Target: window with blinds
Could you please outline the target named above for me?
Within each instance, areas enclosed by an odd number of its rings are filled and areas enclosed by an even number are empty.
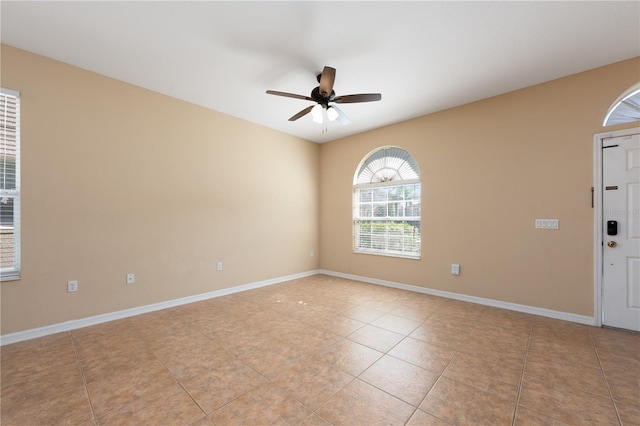
[[[407,151],[394,147],[386,147],[375,151],[366,157],[359,166],[354,177],[353,196],[353,242],[354,252],[413,258],[419,259],[421,254],[421,187],[419,169],[413,157]]]
[[[20,119],[20,102],[18,93],[7,89],[0,89],[0,244],[0,277],[2,281],[20,278],[20,217],[19,212],[20,208],[20,131],[19,127]]]

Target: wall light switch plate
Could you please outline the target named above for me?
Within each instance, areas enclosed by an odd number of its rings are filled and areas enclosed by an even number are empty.
[[[459,275],[460,273],[460,265],[458,264],[451,264],[451,274],[455,275]]]

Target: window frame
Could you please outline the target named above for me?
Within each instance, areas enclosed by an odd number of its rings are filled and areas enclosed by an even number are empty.
[[[16,104],[16,130],[15,141],[16,145],[15,166],[15,189],[4,189],[0,188],[0,198],[9,197],[13,199],[13,258],[12,267],[0,268],[0,281],[4,282],[7,281],[19,280],[21,277],[21,223],[20,219],[21,183],[21,178],[20,139],[20,111],[21,107],[20,102],[20,92],[0,87],[0,95],[14,97]],[[0,152],[0,161],[8,156],[2,152]],[[4,118],[0,118],[0,120],[4,120]]]
[[[353,252],[357,254],[368,254],[420,260],[422,251],[421,224],[421,209],[422,187],[419,170],[416,162],[409,152],[401,148],[393,146],[385,146],[372,151],[360,162],[354,176],[352,191],[352,244]],[[376,222],[386,224],[384,233],[378,234],[385,248],[362,247],[362,240],[361,225],[367,222],[372,224]],[[384,166],[380,165],[378,171],[388,170],[392,178],[374,182],[363,182],[361,177],[368,173],[372,180],[379,177],[376,171],[374,174],[369,166],[374,161],[380,162],[379,151],[392,149],[391,153],[401,153],[405,156],[384,155]],[[415,203],[417,200],[418,215],[406,215],[407,205],[403,206],[401,215],[394,214],[390,215],[389,205],[399,203]],[[386,200],[373,200],[361,201],[361,195],[363,191],[389,188]],[[387,197],[392,188],[402,188],[413,185],[412,198],[393,200]],[[406,242],[417,237],[404,234],[407,225],[417,228],[410,222],[418,222],[417,250],[404,250]],[[401,171],[387,165],[388,158],[397,164],[399,162],[406,169],[407,165],[411,166],[408,180],[404,179]],[[400,225],[402,230],[398,235],[389,230],[389,224]],[[363,215],[360,208],[371,203],[370,215]],[[376,216],[374,212],[376,203],[383,210],[384,216]],[[394,244],[393,239],[403,250],[394,250],[389,247]],[[372,230],[369,235],[373,242],[375,234]]]

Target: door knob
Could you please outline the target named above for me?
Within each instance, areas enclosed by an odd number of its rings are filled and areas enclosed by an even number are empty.
[[[607,244],[608,247],[613,248],[617,246],[617,243],[614,241],[609,241]]]

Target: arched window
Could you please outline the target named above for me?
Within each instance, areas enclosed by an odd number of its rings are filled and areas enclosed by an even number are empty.
[[[353,230],[354,252],[413,258],[420,258],[421,248],[421,188],[419,168],[412,156],[405,150],[395,147],[383,147],[371,153],[363,159],[356,171],[353,183]]]
[[[611,125],[636,121],[640,120],[640,83],[637,83],[622,94],[610,107],[604,120],[603,126],[607,126]]]

